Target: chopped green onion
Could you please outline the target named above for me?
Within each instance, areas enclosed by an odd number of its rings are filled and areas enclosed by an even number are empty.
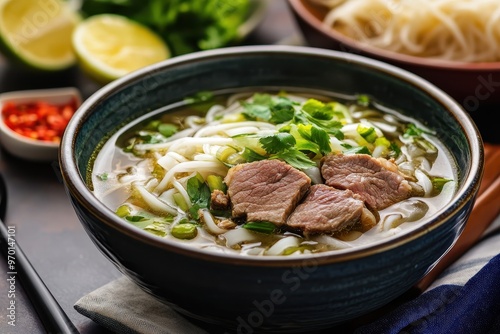
[[[259,161],[262,160],[267,159],[267,157],[262,155],[247,147],[245,147],[245,148],[241,155],[247,162]]]
[[[131,213],[130,207],[127,205],[121,205],[121,206],[117,208],[116,213],[119,217],[123,218],[130,215]]]
[[[285,249],[282,254],[285,255],[290,255],[298,251],[301,253],[304,253],[304,251],[312,249],[306,245],[302,245],[300,246],[296,246],[290,247]]]
[[[233,153],[226,159],[226,163],[230,164],[231,165],[236,165],[241,163],[245,163],[246,161],[241,154],[237,153]]]
[[[446,183],[452,181],[451,179],[448,179],[440,177],[434,177],[430,179],[432,180],[431,181],[434,189],[438,191],[441,191]]]
[[[370,99],[369,96],[365,95],[359,95],[357,98],[357,104],[363,106],[368,107],[370,103]]]
[[[224,192],[225,193],[227,189],[227,186],[226,186],[222,177],[218,175],[212,175],[212,174],[207,176],[207,183],[209,187],[211,194],[215,189],[220,190]]]
[[[190,220],[186,217],[181,218],[178,222],[178,224],[183,224],[190,223]]]
[[[375,140],[374,144],[377,146],[383,146],[387,148],[389,148],[391,146],[391,142],[385,137],[379,137]]]
[[[401,150],[399,146],[397,144],[393,143],[391,143],[390,149],[394,152],[396,157],[400,155],[401,154]]]
[[[276,225],[270,222],[264,221],[257,221],[255,222],[248,222],[242,226],[243,228],[262,233],[269,234],[273,233],[276,229]]]
[[[143,216],[138,215],[134,215],[132,216],[126,216],[125,219],[134,225],[142,229],[151,224],[152,220]]]
[[[108,178],[108,173],[105,172],[103,173],[95,175],[102,181],[106,181]]]
[[[128,221],[133,222],[137,222],[147,219],[143,216],[139,216],[135,215],[133,216],[127,216],[125,217]]]
[[[415,138],[414,140],[417,145],[428,153],[437,153],[437,148],[432,144],[428,141],[422,138]]]
[[[166,123],[163,123],[159,124],[157,129],[159,133],[166,137],[170,137],[178,131],[178,129],[176,125]]]
[[[219,148],[216,153],[216,158],[223,162],[227,162],[227,159],[233,154],[237,153],[237,150],[232,147],[227,146],[223,146]]]
[[[152,131],[156,131],[161,123],[161,121],[159,120],[152,120],[146,125],[144,129],[147,130]]]
[[[185,199],[182,195],[181,193],[175,193],[172,195],[176,204],[182,211],[187,212],[189,209],[189,207]]]
[[[377,135],[375,129],[376,128],[364,126],[360,124],[357,128],[357,132],[368,142],[370,143],[374,143],[377,138]]]
[[[404,137],[420,136],[425,133],[429,134],[433,134],[431,132],[427,131],[416,126],[415,124],[411,123],[409,124],[408,124],[404,133]]]
[[[196,237],[197,235],[197,227],[195,224],[189,223],[185,223],[183,224],[179,224],[172,227],[171,232],[172,236],[179,239],[192,239]]]
[[[164,224],[157,222],[153,222],[153,223],[145,227],[144,230],[149,232],[158,236],[164,237],[166,235],[165,224]]]
[[[195,176],[199,182],[200,184],[201,182],[201,184],[205,182],[204,178],[203,177],[198,171]]]

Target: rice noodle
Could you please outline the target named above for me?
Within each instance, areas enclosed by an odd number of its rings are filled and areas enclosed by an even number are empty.
[[[168,171],[155,189],[155,192],[161,192],[165,190],[165,189],[176,173],[196,172],[201,170],[208,169],[216,174],[225,175],[227,171],[227,167],[220,162],[208,161],[189,161],[187,162],[179,163]]]
[[[189,207],[193,206],[192,205],[191,201],[187,192],[180,182],[177,180],[173,179],[172,182],[173,187],[180,193]]]
[[[414,1],[392,0],[312,0],[328,8],[328,12],[324,19],[324,24],[354,39],[373,46],[395,52],[421,57],[428,57],[446,60],[470,62],[491,62],[500,61],[500,7],[497,0],[428,0]]]
[[[246,134],[254,134],[258,132],[259,132],[259,128],[251,126],[246,126],[248,127],[240,127],[226,130],[225,133],[227,136],[232,137],[239,135]]]
[[[172,144],[168,147],[169,151],[182,152],[186,152],[193,151],[197,145],[209,144],[224,145],[232,143],[232,139],[228,138],[218,137],[203,138],[191,137],[185,137],[187,138],[182,138],[171,143]]]
[[[220,228],[216,224],[214,218],[211,213],[207,210],[206,209],[202,209],[202,214],[205,225],[210,232],[216,235],[225,233],[228,230]]]
[[[318,242],[318,243],[330,245],[334,247],[334,249],[345,249],[350,248],[353,246],[348,243],[328,235],[319,235],[312,238],[312,239]]]
[[[209,123],[214,121],[217,114],[217,113],[221,112],[225,110],[225,107],[221,105],[214,105],[208,110],[206,115],[205,118],[206,122]]]
[[[164,169],[168,170],[175,166],[177,163],[188,161],[184,157],[177,153],[173,152],[170,152],[157,159],[157,164],[164,168]]]
[[[146,188],[141,185],[134,185],[134,187],[139,193],[144,200],[149,206],[149,207],[155,211],[167,213],[174,215],[178,214],[177,208],[169,206],[168,204],[162,201],[156,196],[147,191]]]
[[[231,129],[247,127],[252,127],[260,129],[275,129],[275,126],[269,123],[264,122],[250,121],[242,122],[226,123],[213,125],[200,129],[194,136],[194,138],[201,137],[206,137],[215,135],[221,132],[224,132]]]
[[[423,187],[425,194],[425,196],[430,196],[432,189],[433,188],[432,183],[428,176],[425,173],[418,169],[416,169],[415,172],[415,176],[418,180],[418,183]]]
[[[239,228],[235,229],[229,230],[223,234],[223,238],[224,237],[226,241],[226,245],[231,248],[235,246],[244,242],[251,242],[255,240],[258,240],[258,238],[255,234],[248,230],[244,228]]]
[[[173,194],[177,192],[177,189],[173,188],[171,188],[164,192],[160,195],[158,197],[160,200],[173,207],[175,207],[177,206],[173,197]]]
[[[282,239],[281,239],[272,245],[265,253],[268,255],[281,255],[287,248],[299,246],[300,242],[300,238],[293,236],[289,236]]]

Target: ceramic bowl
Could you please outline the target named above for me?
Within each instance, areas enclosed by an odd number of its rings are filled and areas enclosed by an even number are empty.
[[[476,119],[481,121],[487,117],[491,110],[500,104],[500,62],[491,62],[475,63],[438,60],[401,54],[374,47],[354,40],[321,23],[327,13],[327,8],[314,3],[314,0],[288,0],[288,3],[306,42],[310,46],[337,50],[361,55],[387,62],[410,71],[432,82],[455,99]]]
[[[54,161],[58,161],[59,142],[43,141],[24,136],[16,132],[5,124],[3,111],[0,121],[0,143],[5,150],[14,156],[27,160],[43,162]],[[0,94],[0,111],[8,103],[21,104],[42,101],[52,104],[61,105],[74,101],[76,106],[81,105],[81,96],[78,89],[71,87],[65,87],[63,88],[56,88],[35,90],[13,91]]]
[[[141,288],[181,313],[207,324],[215,324],[229,331],[252,332],[309,332],[338,324],[375,310],[395,299],[417,283],[450,247],[461,233],[472,208],[483,170],[483,148],[481,139],[470,117],[454,100],[430,83],[404,70],[364,57],[323,49],[288,46],[242,46],[202,52],[179,57],[156,64],[120,79],[102,88],[84,102],[67,127],[60,149],[60,163],[63,179],[76,213],[89,236],[106,257]],[[125,123],[161,106],[170,104],[201,91],[264,86],[324,89],[349,94],[364,92],[422,121],[437,132],[456,160],[458,171],[458,190],[452,201],[412,232],[391,237],[373,245],[340,253],[331,252],[295,257],[257,257],[212,253],[168,241],[140,230],[119,218],[95,197],[89,185],[89,162],[102,140],[118,130]]]

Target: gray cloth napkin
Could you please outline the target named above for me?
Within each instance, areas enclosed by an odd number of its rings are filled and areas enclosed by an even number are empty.
[[[194,325],[169,307],[160,302],[142,290],[128,278],[123,276],[97,289],[78,300],[74,307],[78,312],[104,327],[116,333],[133,334],[143,333],[148,334],[207,334],[208,332]]]
[[[116,333],[153,334],[207,334],[207,331],[192,323],[169,307],[163,304],[136,286],[132,281],[124,276],[94,291],[78,300],[74,306],[77,311],[102,326]],[[463,286],[476,274],[494,257],[500,253],[500,215],[486,231],[482,240],[439,276],[426,292],[444,285],[454,285]]]

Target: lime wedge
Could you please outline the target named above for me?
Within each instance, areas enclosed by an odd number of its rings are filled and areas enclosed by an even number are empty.
[[[73,33],[72,43],[79,62],[83,71],[100,83],[104,84],[121,77],[135,70],[166,59],[170,57],[170,51],[165,41],[157,34],[145,26],[120,15],[110,14],[98,14],[90,17],[80,22]]]
[[[0,49],[7,58],[31,68],[48,71],[57,71],[72,67],[76,62],[76,57],[71,44],[71,39],[73,31],[80,19],[80,15],[72,9],[67,1],[59,0],[0,0]]]

